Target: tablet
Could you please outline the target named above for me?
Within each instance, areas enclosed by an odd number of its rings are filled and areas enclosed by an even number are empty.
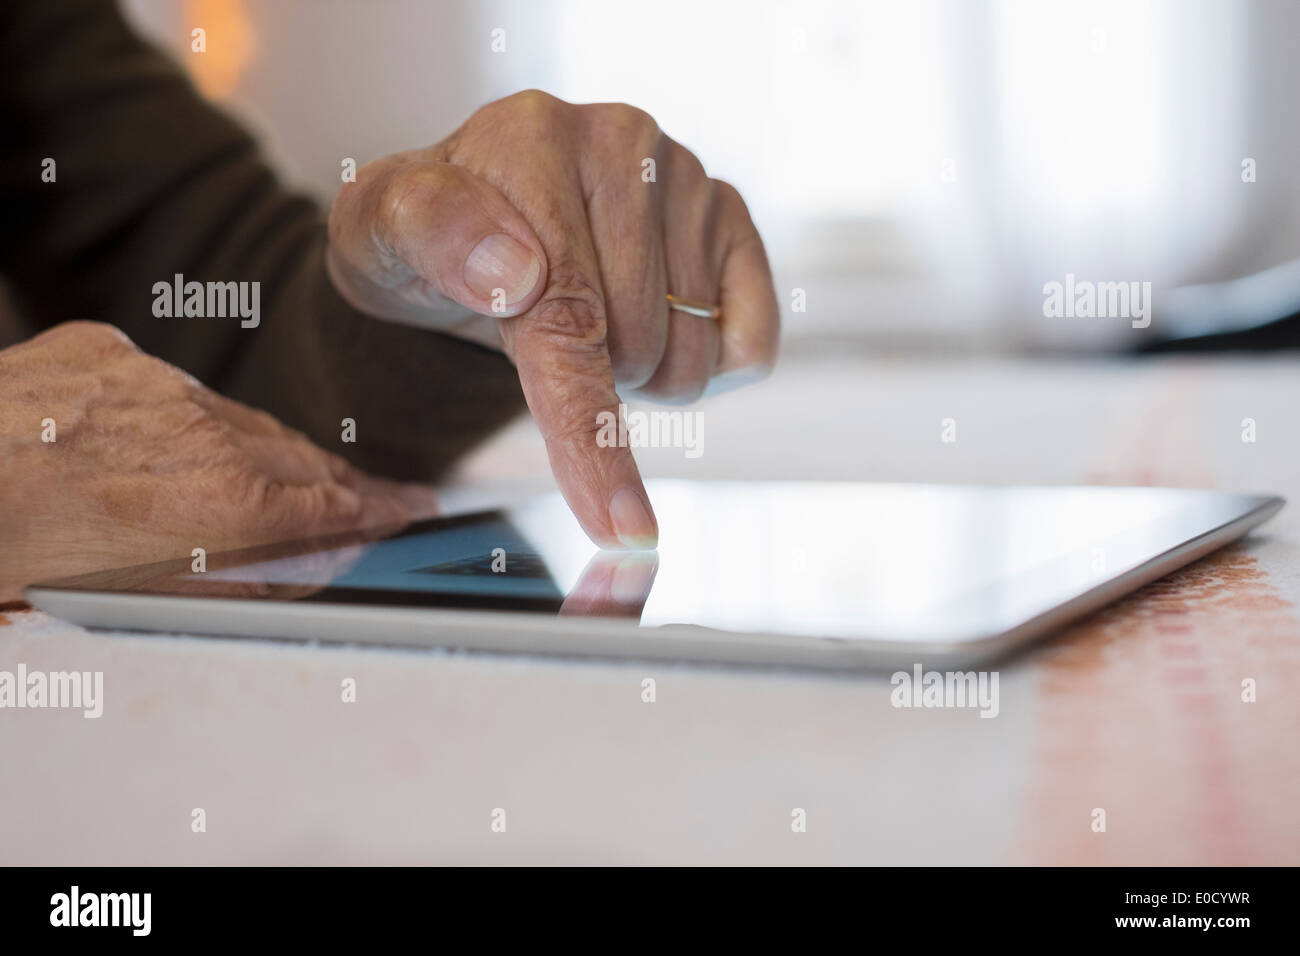
[[[376,529],[100,572],[30,587],[31,603],[65,620],[97,628],[486,651],[845,668],[893,668],[923,664],[963,666],[997,657],[1228,543],[1276,513],[1284,503],[1279,497],[1171,489],[1100,487],[1000,487],[841,483],[648,481],[647,485],[660,525],[660,548],[654,552],[602,552],[591,544],[557,494],[500,510],[447,516],[401,528]]]

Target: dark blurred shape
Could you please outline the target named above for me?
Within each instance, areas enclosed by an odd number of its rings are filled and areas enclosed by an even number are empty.
[[[1180,352],[1268,352],[1290,349],[1300,349],[1300,312],[1256,327],[1212,334],[1169,339],[1142,346],[1138,350],[1142,354]]]
[[[1142,353],[1158,352],[1271,351],[1300,348],[1300,260],[1292,260],[1247,276],[1222,282],[1188,286],[1172,289],[1157,300],[1157,326],[1165,331],[1165,337],[1139,348]]]

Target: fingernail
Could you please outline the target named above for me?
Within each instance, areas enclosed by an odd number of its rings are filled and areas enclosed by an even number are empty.
[[[614,532],[619,541],[627,548],[635,550],[648,550],[657,547],[657,528],[646,504],[638,492],[630,488],[622,488],[613,495],[609,507],[609,517]]]
[[[646,551],[636,551],[629,554],[620,561],[612,577],[610,587],[610,597],[617,603],[627,606],[642,606],[648,598],[658,564],[657,553]]]
[[[541,264],[537,254],[505,233],[497,233],[482,239],[469,254],[464,267],[464,279],[467,286],[481,298],[495,303],[503,293],[505,306],[510,306],[527,296],[536,283]]]

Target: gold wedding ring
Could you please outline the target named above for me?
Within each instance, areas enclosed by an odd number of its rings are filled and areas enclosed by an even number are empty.
[[[722,307],[667,294],[667,299],[670,309],[686,313],[695,316],[717,320],[721,317]]]

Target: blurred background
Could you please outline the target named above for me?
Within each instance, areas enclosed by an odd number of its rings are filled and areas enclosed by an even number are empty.
[[[443,138],[481,104],[531,86],[572,101],[626,101],[649,110],[667,132],[699,154],[712,175],[730,180],[742,190],[769,245],[785,310],[787,344],[937,351],[1127,349],[1154,335],[1250,324],[1300,310],[1300,222],[1292,170],[1300,169],[1299,64],[1292,48],[1300,31],[1300,5],[1286,0],[1089,0],[1080,3],[1033,0],[658,0],[650,4],[563,0],[123,0],[131,21],[189,69],[201,89],[256,129],[287,179],[327,200],[338,187],[341,158],[365,161]],[[1043,284],[1069,274],[1096,281],[1150,281],[1154,288],[1154,327],[1140,331],[1122,319],[1044,318]],[[190,30],[207,30],[207,53],[190,52]],[[1253,283],[1188,289],[1263,272]],[[790,311],[794,288],[806,290],[806,312]]]

